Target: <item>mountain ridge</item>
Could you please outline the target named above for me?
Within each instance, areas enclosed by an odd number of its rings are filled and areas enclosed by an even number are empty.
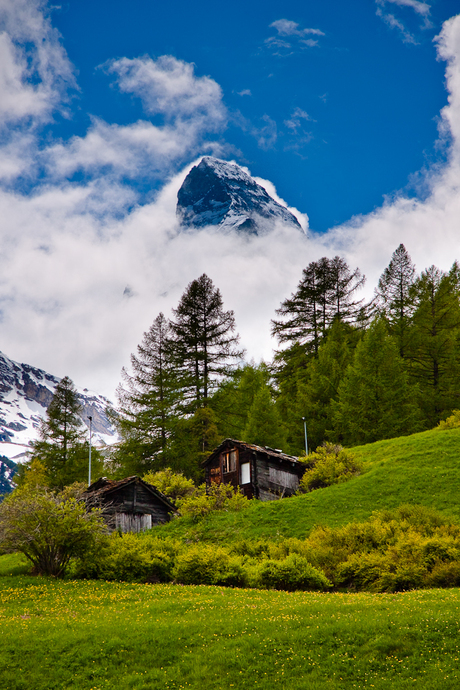
[[[212,225],[227,231],[236,231],[251,234],[259,234],[271,228],[278,222],[301,231],[301,226],[296,217],[286,208],[273,199],[264,188],[260,185],[237,164],[205,155],[199,163],[191,169],[178,192],[176,212],[182,226],[186,228],[199,228]]]
[[[15,362],[0,351],[0,454],[13,459],[19,459],[27,452],[30,441],[37,439],[40,420],[45,417],[47,408],[53,397],[55,388],[61,379],[39,368],[23,363]],[[77,388],[78,397],[82,408],[82,421],[88,426],[88,416],[92,416],[93,441],[95,445],[105,445],[115,442],[118,438],[115,430],[106,415],[106,408],[112,404],[103,396],[84,388]]]

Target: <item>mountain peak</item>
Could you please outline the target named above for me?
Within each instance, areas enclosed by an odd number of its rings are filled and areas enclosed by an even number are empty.
[[[301,226],[293,214],[285,207],[274,200],[263,187],[259,184],[238,165],[209,156],[204,156],[198,165],[193,167],[185,179],[178,193],[177,214],[183,226],[198,228],[213,224],[224,229],[242,231],[255,234],[276,222],[287,224],[300,230]]]

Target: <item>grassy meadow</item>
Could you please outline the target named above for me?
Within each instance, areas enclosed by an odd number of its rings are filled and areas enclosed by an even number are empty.
[[[221,587],[138,583],[96,580],[59,580],[28,576],[29,565],[19,555],[0,555],[0,690],[183,690],[190,688],[213,690],[246,690],[250,688],[294,690],[354,690],[372,688],[379,690],[455,690],[460,687],[460,590],[456,588],[416,590],[389,594],[297,592]],[[235,540],[305,538],[316,524],[336,527],[367,519],[373,511],[411,503],[432,507],[460,521],[460,429],[426,432],[353,449],[364,465],[363,473],[346,483],[269,504],[253,502],[240,512],[218,512],[197,523],[183,517],[150,533],[190,542],[230,543]]]
[[[22,576],[0,577],[0,683],[3,690],[175,690],[193,688],[246,690],[250,688],[297,690],[407,689],[443,690],[460,687],[459,589],[430,590],[393,594],[344,594],[294,593],[199,586],[152,585],[87,581],[60,581]]]
[[[352,449],[357,458],[364,463],[364,472],[346,483],[338,484],[303,495],[268,503],[253,502],[243,513],[214,513],[208,518],[196,524],[188,519],[180,519],[154,529],[160,534],[211,542],[230,541],[238,539],[276,539],[280,537],[292,537],[305,538],[314,526],[319,524],[334,527],[365,520],[376,510],[398,507],[403,504],[418,504],[434,508],[460,522],[460,429],[427,431],[409,436],[381,441]]]

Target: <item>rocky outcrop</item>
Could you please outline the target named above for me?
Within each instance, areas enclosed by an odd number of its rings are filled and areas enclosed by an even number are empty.
[[[198,165],[193,167],[185,179],[179,191],[176,211],[182,226],[186,228],[199,228],[211,225],[218,226],[224,229],[256,234],[271,228],[278,222],[302,230],[299,222],[291,212],[272,198],[265,189],[236,164],[205,156]]]
[[[26,364],[17,363],[0,353],[0,455],[14,457],[28,447],[29,442],[37,438],[40,421],[46,414],[46,410],[53,397],[55,388],[60,379],[42,370]],[[82,408],[82,420],[88,426],[88,416],[92,417],[92,427],[95,444],[115,442],[117,439],[116,431],[107,417],[106,410],[110,403],[106,398],[84,389],[77,389]]]

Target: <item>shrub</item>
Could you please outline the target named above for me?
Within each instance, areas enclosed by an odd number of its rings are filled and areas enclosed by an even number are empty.
[[[4,553],[21,552],[33,565],[34,573],[62,577],[73,558],[90,559],[95,551],[100,547],[106,533],[106,528],[101,516],[101,511],[96,509],[87,512],[85,503],[78,488],[68,487],[64,492],[54,492],[43,490],[21,489],[15,491],[0,504],[0,548]]]
[[[196,521],[202,519],[214,511],[224,510],[231,511],[236,511],[241,510],[248,505],[248,500],[239,489],[234,489],[232,485],[220,483],[221,484],[212,484],[206,489],[205,485],[200,486],[195,495],[184,498],[177,503],[180,511],[183,516],[187,516]]]
[[[94,558],[90,564],[81,564],[74,574],[78,576],[91,577],[109,580],[116,580],[142,582],[166,582],[171,581],[175,555],[178,548],[177,544],[154,538],[143,538],[139,535],[131,533],[121,534],[115,531],[111,536],[105,548]]]
[[[150,472],[143,477],[143,480],[152,485],[174,502],[185,497],[194,495],[197,488],[191,479],[189,479],[181,473],[176,473],[170,468],[165,469],[154,473]]]
[[[198,584],[240,586],[244,585],[246,581],[246,575],[240,559],[235,556],[231,557],[224,549],[209,545],[197,545],[190,546],[178,555],[173,573],[175,581],[182,584]]]
[[[356,460],[353,454],[343,449],[342,446],[326,443],[319,447],[305,459],[308,463],[309,469],[307,469],[300,482],[300,490],[306,492],[325,487],[337,483],[349,480],[362,470],[362,463]]]
[[[423,585],[429,588],[452,587],[460,587],[460,561],[455,561],[453,562],[440,562],[436,563],[431,571],[425,575]]]
[[[322,591],[332,586],[322,571],[315,568],[304,557],[292,554],[281,560],[266,559],[260,565],[258,571],[259,586],[290,591],[299,590],[318,590]]]
[[[436,429],[441,430],[456,428],[460,428],[460,410],[457,409],[453,411],[452,415],[445,420],[441,420],[436,428]]]

